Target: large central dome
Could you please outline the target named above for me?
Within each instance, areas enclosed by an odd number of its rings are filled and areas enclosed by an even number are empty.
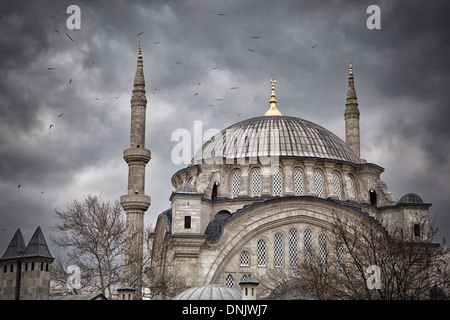
[[[213,137],[202,146],[193,159],[193,163],[199,163],[203,160],[220,158],[229,159],[264,157],[296,157],[329,159],[354,163],[361,163],[359,158],[344,141],[328,130],[312,122],[298,118],[286,116],[261,116],[242,121],[222,130],[220,134]]]

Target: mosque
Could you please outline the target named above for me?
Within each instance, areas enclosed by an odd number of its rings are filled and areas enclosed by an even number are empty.
[[[350,63],[345,110],[343,106],[345,125],[345,141],[318,124],[299,118],[283,115],[277,107],[275,88],[276,81],[272,80],[269,108],[265,114],[233,124],[206,142],[196,154],[189,165],[172,176],[173,191],[170,196],[171,207],[158,216],[154,232],[151,269],[155,277],[161,279],[167,274],[182,278],[187,287],[209,286],[214,285],[238,289],[240,282],[260,276],[272,268],[294,268],[311,253],[307,248],[317,248],[319,255],[324,251],[329,235],[333,232],[332,215],[344,216],[355,221],[366,219],[382,226],[389,234],[394,228],[401,228],[403,237],[422,242],[428,242],[428,209],[431,205],[423,202],[418,195],[409,193],[396,200],[381,178],[384,168],[360,158],[360,115],[354,81],[353,67]],[[126,255],[129,259],[125,271],[129,281],[139,294],[141,285],[137,261],[142,261],[142,239],[143,217],[150,204],[150,198],[144,193],[145,167],[150,159],[150,151],[145,148],[145,118],[146,102],[142,52],[140,51],[131,104],[131,133],[130,148],[124,151],[124,158],[129,166],[128,194],[122,197],[122,205],[127,214],[128,245]]]
[[[364,219],[381,226],[389,233],[400,226],[404,237],[420,242],[428,242],[428,210],[431,205],[423,202],[418,195],[409,193],[396,200],[381,178],[384,168],[360,158],[360,114],[355,88],[352,63],[349,65],[348,88],[344,112],[345,130],[345,141],[318,124],[299,118],[283,115],[277,107],[275,88],[276,81],[272,80],[269,108],[265,114],[236,123],[225,129],[205,143],[195,155],[190,164],[172,176],[173,191],[170,196],[170,208],[158,215],[153,237],[151,269],[155,280],[174,275],[183,280],[183,287],[192,288],[178,294],[178,298],[189,296],[199,297],[209,291],[211,297],[227,295],[239,299],[239,285],[265,274],[272,268],[293,268],[310,257],[312,248],[321,255],[333,230],[333,215],[340,215],[356,222]],[[142,51],[140,47],[131,103],[130,147],[124,151],[123,157],[128,165],[128,192],[121,197],[121,204],[126,214],[126,237],[123,298],[129,292],[135,292],[135,298],[142,298],[142,276],[144,215],[151,203],[150,197],[145,194],[145,169],[151,158],[151,151],[146,148],[145,131],[147,104]],[[26,249],[21,235],[17,234],[0,260],[2,292],[12,297],[17,294],[16,275],[17,269],[27,273],[29,268],[35,272],[29,274],[33,279],[23,278],[22,283],[31,283],[34,278],[44,278],[38,287],[48,294],[49,281],[48,267],[53,260],[38,229]],[[36,292],[23,288],[22,294],[29,294],[31,298],[40,298]],[[23,264],[16,267],[15,263],[20,260]]]

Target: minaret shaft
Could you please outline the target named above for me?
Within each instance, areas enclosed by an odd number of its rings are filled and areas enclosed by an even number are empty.
[[[346,107],[345,114],[345,125],[346,141],[347,145],[351,148],[358,157],[360,157],[360,123],[359,125],[360,113],[358,107],[357,97],[355,92],[353,72],[353,66],[354,65],[350,64],[349,72],[348,87]]]
[[[142,292],[143,249],[144,219],[144,215],[150,205],[150,197],[145,194],[145,172],[146,164],[150,161],[151,155],[150,150],[145,149],[145,134],[146,108],[147,100],[145,94],[145,82],[143,70],[143,62],[141,48],[140,48],[132,98],[131,99],[131,116],[130,147],[124,151],[124,159],[128,165],[128,187],[127,194],[121,197],[121,204],[126,213],[126,234],[124,274],[125,285],[136,289],[136,294],[135,298],[140,299]]]

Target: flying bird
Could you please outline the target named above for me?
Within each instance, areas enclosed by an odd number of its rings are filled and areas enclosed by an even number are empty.
[[[196,96],[200,93],[195,93],[194,96]]]
[[[156,44],[160,44],[160,42],[158,41],[152,43]]]
[[[217,15],[220,16],[224,16],[226,14],[222,13],[218,13]]]
[[[199,82],[198,81],[197,85],[201,85],[203,83]]]
[[[139,36],[143,34],[145,32],[141,32],[136,35]]]
[[[72,78],[70,78],[69,83],[69,84],[72,83]]]
[[[63,115],[63,113],[62,113],[59,115],[58,116],[60,119]]]
[[[67,37],[72,41],[74,41],[68,33],[66,33]]]
[[[247,49],[250,51],[254,53],[255,51],[251,49]]]
[[[317,44],[316,44],[314,45],[313,45],[311,49],[315,49],[313,48],[317,47]]]
[[[18,187],[19,188],[22,186],[19,184]]]
[[[176,64],[180,64],[182,63],[177,61]]]
[[[237,89],[239,88],[237,87],[231,87],[230,89],[232,90]]]
[[[43,194],[46,192],[44,191],[39,192],[42,194]]]
[[[50,130],[53,126],[52,123],[49,127]]]
[[[252,36],[253,39],[257,39],[261,37],[259,36]]]
[[[56,29],[53,30],[57,33],[58,33],[60,32]]]
[[[55,70],[55,68],[51,67],[46,70],[48,71]]]

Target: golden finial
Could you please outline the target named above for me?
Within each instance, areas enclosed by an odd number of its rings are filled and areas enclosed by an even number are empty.
[[[276,108],[276,104],[277,102],[275,99],[275,86],[276,80],[272,79],[271,80],[272,87],[271,89],[272,91],[271,96],[271,100],[269,101],[270,105],[270,106],[269,110],[265,113],[265,116],[282,116],[281,112]]]
[[[351,61],[349,65],[349,75],[353,75],[353,59],[351,59]]]
[[[139,57],[142,57],[142,46],[141,48],[140,39],[139,41]]]

